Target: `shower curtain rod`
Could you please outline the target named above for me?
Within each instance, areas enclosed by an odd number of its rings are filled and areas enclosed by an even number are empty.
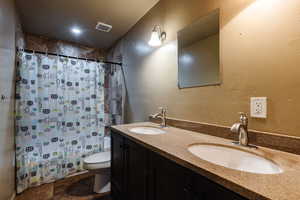
[[[62,54],[49,53],[40,51],[36,51],[28,49],[15,49],[18,51],[23,51],[27,53],[35,53],[39,54],[50,55],[62,57],[76,59],[89,61],[100,62],[108,64],[113,64],[122,66],[122,63],[108,61],[104,61],[95,59],[90,59],[78,57],[71,56],[61,55]]]

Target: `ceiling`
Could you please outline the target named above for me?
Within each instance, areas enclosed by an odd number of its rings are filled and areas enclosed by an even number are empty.
[[[50,38],[63,40],[77,43],[93,47],[106,49],[110,47],[121,37],[160,0],[16,0],[18,10],[21,20],[24,32],[45,36]],[[113,26],[113,27],[110,33],[101,32],[95,29],[96,23],[99,21]],[[79,27],[83,32],[77,36],[70,31],[73,27]]]

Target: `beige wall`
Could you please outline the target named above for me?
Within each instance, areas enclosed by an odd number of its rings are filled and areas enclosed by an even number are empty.
[[[300,102],[300,0],[191,0],[187,1],[177,0],[161,0],[126,36],[119,41],[111,52],[116,56],[121,53],[123,57],[128,93],[128,103],[126,115],[127,122],[140,121],[146,121],[148,115],[157,111],[157,106],[166,106],[170,117],[230,126],[238,119],[238,112],[243,111],[249,113],[249,97],[254,96],[268,96],[268,119],[250,119],[250,128],[263,131],[275,132],[289,135],[300,136],[299,128]],[[216,8],[220,8],[221,17],[220,48],[222,76],[221,77],[223,82],[221,86],[201,87],[181,90],[177,88],[177,67],[176,32]],[[161,25],[167,33],[167,40],[164,46],[155,49],[147,45],[152,29],[155,24]]]
[[[15,41],[16,19],[16,15],[14,7],[14,1],[10,0],[0,0],[0,95],[3,95],[7,98],[4,100],[0,100],[0,111],[1,115],[0,126],[0,200],[9,200],[14,193],[15,189],[14,183],[15,181],[14,146],[14,125],[13,120],[14,99],[13,101],[14,92],[15,60]]]

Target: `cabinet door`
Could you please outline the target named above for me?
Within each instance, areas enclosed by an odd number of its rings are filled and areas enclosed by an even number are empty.
[[[112,132],[111,139],[111,176],[112,192],[113,196],[123,196],[122,194],[124,191],[124,186],[123,188],[124,182],[124,155],[124,138],[120,135],[116,133]]]
[[[229,200],[246,200],[246,198],[244,198],[237,194],[227,189],[222,186],[211,181],[206,178],[199,175],[195,174],[195,181],[193,184],[193,189],[194,199],[197,200],[212,200],[216,199]]]
[[[140,145],[136,143],[129,140],[125,140],[126,146],[126,171],[125,175],[126,183],[125,182],[126,188],[126,192],[127,200],[146,200],[147,198],[147,182],[148,176],[147,178],[148,166],[148,153],[147,149]]]
[[[215,199],[230,200],[246,200],[246,198],[242,197],[239,195],[219,185],[212,182],[211,183],[207,189],[208,190],[204,192],[204,196],[205,200]]]
[[[149,200],[191,200],[188,184],[189,174],[186,169],[167,159],[152,152],[150,158],[151,165],[151,169],[150,173],[151,179],[149,186],[150,190],[149,195]]]

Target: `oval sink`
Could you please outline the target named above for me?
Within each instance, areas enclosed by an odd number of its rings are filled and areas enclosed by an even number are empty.
[[[129,129],[130,132],[138,134],[153,135],[163,134],[167,132],[159,128],[148,126],[144,126],[142,127],[136,127]]]
[[[218,165],[236,170],[248,172],[260,174],[276,174],[284,172],[277,164],[272,161],[260,156],[253,153],[242,150],[234,147],[222,145],[214,144],[195,144],[188,147],[188,151],[189,151],[196,156],[202,159],[215,164]]]

